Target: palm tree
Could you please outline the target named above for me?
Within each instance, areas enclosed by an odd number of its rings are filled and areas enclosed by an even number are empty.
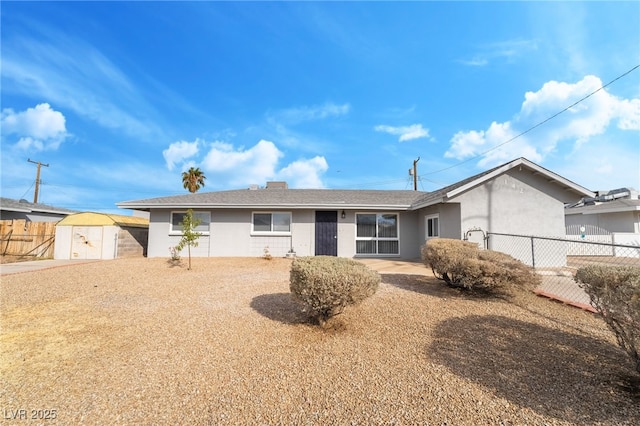
[[[202,171],[198,168],[191,167],[187,172],[182,172],[182,177],[183,187],[189,190],[189,192],[194,193],[200,189],[200,188],[205,186],[204,181],[206,178]]]

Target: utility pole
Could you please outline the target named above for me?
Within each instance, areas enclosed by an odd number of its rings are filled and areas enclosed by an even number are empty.
[[[35,184],[34,199],[34,204],[38,203],[39,188],[40,182],[40,178],[41,166],[49,167],[49,164],[45,164],[38,161],[38,162],[28,159],[28,162],[35,164],[37,164],[37,171]]]
[[[414,191],[417,191],[417,164],[420,159],[420,157],[417,158],[417,159],[413,161],[413,174],[412,172],[414,183]]]

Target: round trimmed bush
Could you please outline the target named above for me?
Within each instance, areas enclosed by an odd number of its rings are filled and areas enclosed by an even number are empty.
[[[640,267],[626,266],[592,265],[578,269],[574,278],[590,297],[591,302],[614,333],[619,345],[631,358],[635,365],[635,369],[640,373]]]
[[[514,258],[504,253],[488,250],[482,250],[474,243],[460,240],[439,238],[430,240],[422,248],[422,258],[425,265],[431,268],[436,278],[443,280],[448,286],[464,289],[496,290],[513,286],[537,285],[540,279],[531,268]]]
[[[290,290],[294,298],[302,304],[310,317],[322,325],[331,317],[340,313],[346,306],[356,304],[374,294],[377,290],[381,279],[378,273],[370,269],[362,263],[351,259],[326,256],[299,257],[293,261],[290,272]]]

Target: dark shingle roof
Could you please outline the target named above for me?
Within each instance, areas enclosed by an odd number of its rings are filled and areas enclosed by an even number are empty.
[[[34,212],[56,214],[60,214],[62,215],[76,213],[76,211],[63,208],[61,208],[39,203],[32,203],[25,200],[18,200],[2,197],[0,200],[0,210],[19,212],[30,213]]]
[[[407,190],[343,190],[321,189],[246,189],[214,192],[207,192],[155,198],[117,203],[118,207],[139,209],[162,208],[214,207],[219,208],[248,207],[293,208],[380,208],[409,209],[414,202],[426,193]]]
[[[338,209],[342,208],[410,210],[438,203],[480,184],[515,167],[520,166],[544,175],[562,185],[573,193],[581,196],[594,194],[584,188],[523,158],[519,158],[510,162],[478,174],[433,192],[428,192],[405,190],[343,190],[321,189],[291,189],[277,188],[236,190],[198,193],[121,202],[116,204],[121,208],[148,210],[152,208],[177,208],[181,209],[202,207],[209,208],[279,208],[296,209],[300,208],[331,209]]]

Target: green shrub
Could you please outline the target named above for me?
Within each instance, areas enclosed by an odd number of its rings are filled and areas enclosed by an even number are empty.
[[[640,267],[631,267],[599,266],[595,265],[578,269],[575,279],[584,289],[590,297],[592,304],[597,310],[614,333],[619,344],[632,359],[638,372],[640,372]]]
[[[504,253],[488,250],[480,250],[477,244],[461,240],[447,239],[431,239],[422,248],[422,259],[425,265],[431,268],[436,278],[443,280],[450,286],[457,288],[466,289],[494,290],[506,288],[510,286],[535,286],[540,279],[531,268],[510,256]]]
[[[290,274],[290,289],[294,298],[303,304],[305,311],[322,326],[331,317],[340,313],[346,306],[356,304],[375,293],[381,280],[379,274],[362,263],[350,259],[325,256],[296,258],[292,263]]]

